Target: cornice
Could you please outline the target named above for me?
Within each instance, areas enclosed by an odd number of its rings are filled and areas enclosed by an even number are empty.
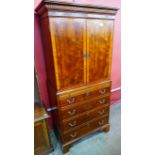
[[[85,4],[86,5],[82,4],[72,3],[59,1],[45,0],[43,0],[40,4],[35,10],[39,15],[41,15],[46,11],[57,11],[74,12],[91,13],[104,14],[108,14],[115,15],[117,12],[118,8],[102,6],[89,5]]]

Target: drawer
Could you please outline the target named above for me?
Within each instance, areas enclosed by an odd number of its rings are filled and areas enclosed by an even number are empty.
[[[69,106],[65,108],[61,108],[60,113],[61,113],[61,117],[62,119],[66,119],[76,116],[85,112],[101,106],[101,107],[104,106],[109,106],[109,103],[110,99],[108,95],[107,97],[103,97],[91,100],[89,100],[83,103],[83,102],[76,105]]]
[[[102,96],[110,95],[110,87],[105,87],[107,88],[102,88],[95,90],[85,90],[84,92],[80,93],[73,95],[75,94],[68,94],[68,97],[61,99],[59,101],[60,104],[58,104],[62,107],[75,104],[79,102],[84,101],[91,99],[95,97]]]
[[[89,124],[85,125],[81,127],[80,128],[80,129],[72,131],[73,132],[69,132],[63,135],[64,143],[68,142],[69,141],[73,140],[77,138],[81,138],[80,137],[85,135],[86,134],[91,130]]]
[[[86,124],[86,125],[81,126],[75,130],[71,131],[72,132],[67,132],[67,133],[63,135],[64,142],[66,142],[79,138],[92,131],[98,128],[103,126],[104,125],[108,123],[108,117],[103,117],[101,118],[100,118],[96,120]]]
[[[108,120],[109,116],[105,116],[107,117],[102,117],[97,119],[96,121],[92,122],[90,126],[91,126],[92,129],[95,129],[100,127],[108,123]]]
[[[88,111],[81,115],[67,120],[62,122],[63,128],[64,131],[68,130],[73,129],[78,126],[94,119],[102,116],[107,116],[109,113],[109,107],[98,107],[100,108],[96,108],[95,110]]]

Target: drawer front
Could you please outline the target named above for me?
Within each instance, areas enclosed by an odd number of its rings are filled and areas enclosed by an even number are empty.
[[[109,104],[109,102],[110,100],[108,95],[107,97],[103,97],[96,99],[88,101],[87,101],[84,103],[80,103],[76,106],[77,105],[73,106],[70,107],[69,105],[67,108],[59,110],[61,111],[61,115],[62,119],[68,119],[74,116],[76,116],[80,114],[88,111],[94,109],[94,107],[96,108],[100,106],[108,106]]]
[[[78,126],[94,119],[98,117],[105,116],[109,114],[109,107],[99,107],[101,108],[97,108],[97,109],[85,112],[84,114],[77,117],[74,117],[72,120],[72,118],[66,121],[64,121],[62,122],[63,126],[63,130],[65,131],[68,130],[73,129]]]
[[[91,128],[94,129],[101,127],[109,122],[108,121],[109,116],[105,117],[102,117],[91,123]]]
[[[77,138],[79,138],[83,136],[89,132],[90,132],[98,128],[103,126],[104,125],[108,123],[108,117],[104,117],[100,118],[94,121],[82,126],[77,129],[67,133],[63,135],[64,142],[67,142],[73,140]]]
[[[79,102],[84,101],[91,99],[95,97],[102,96],[110,95],[110,87],[105,87],[107,88],[102,88],[92,91],[88,91],[90,90],[83,92],[85,93],[80,94],[79,92],[79,94],[74,96],[74,95],[69,94],[68,96],[71,96],[63,99],[59,99],[61,100],[59,102],[61,107],[62,107],[75,104]]]
[[[90,127],[88,123],[87,125],[83,126],[79,129],[68,133],[64,134],[63,139],[64,139],[64,143],[68,142],[69,141],[73,140],[80,137],[84,135],[90,131]]]

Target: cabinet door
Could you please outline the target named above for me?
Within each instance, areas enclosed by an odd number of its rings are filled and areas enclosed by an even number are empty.
[[[67,89],[81,86],[85,84],[86,80],[86,61],[83,56],[84,56],[84,51],[86,51],[85,42],[86,41],[85,36],[85,20],[83,19],[63,18],[51,18],[50,21],[50,27],[51,35],[53,50],[55,70],[56,74],[57,88],[59,90]]]
[[[102,20],[90,19],[92,20],[87,20],[87,57],[88,55],[87,62],[87,82],[90,83],[97,82],[110,79],[111,60],[112,51],[112,47],[113,29],[113,21],[107,20]]]

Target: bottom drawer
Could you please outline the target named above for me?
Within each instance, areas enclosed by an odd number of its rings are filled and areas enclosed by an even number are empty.
[[[98,128],[108,123],[108,116],[104,117],[101,117],[98,119],[94,121],[90,122],[85,125],[82,126],[77,129],[67,133],[63,135],[64,141],[65,142],[67,142],[73,140],[77,138],[79,138],[83,136],[89,132],[93,131],[93,130]]]

